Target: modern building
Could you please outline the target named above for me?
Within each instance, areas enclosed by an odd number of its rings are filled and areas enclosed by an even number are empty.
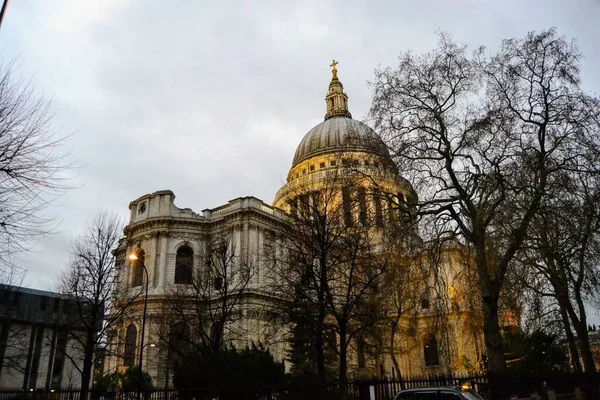
[[[333,75],[326,94],[326,112],[324,121],[312,128],[300,141],[287,176],[287,181],[275,196],[272,205],[253,197],[239,197],[222,206],[197,213],[188,208],[176,207],[174,192],[165,190],[143,195],[129,204],[130,215],[124,238],[116,254],[121,269],[120,289],[125,292],[142,291],[148,275],[147,323],[142,327],[143,295],[138,298],[135,311],[123,324],[119,342],[112,344],[111,352],[123,356],[110,358],[105,365],[106,371],[118,370],[138,362],[143,329],[144,367],[152,376],[157,386],[169,385],[169,352],[161,350],[159,330],[160,321],[168,311],[165,305],[175,288],[191,284],[195,271],[204,268],[209,254],[224,243],[238,259],[253,265],[253,273],[246,288],[235,325],[244,332],[237,340],[267,344],[276,358],[281,360],[287,357],[287,346],[282,339],[287,327],[270,327],[263,313],[265,302],[270,301],[267,286],[274,277],[265,251],[274,244],[272,234],[288,221],[287,217],[302,208],[302,199],[323,190],[333,172],[349,167],[369,177],[356,186],[345,186],[342,181],[335,183],[341,205],[355,200],[359,204],[358,219],[370,214],[381,225],[394,207],[388,200],[393,197],[408,205],[416,201],[417,194],[408,181],[401,176],[380,136],[366,124],[353,119],[348,108],[348,99],[333,63]],[[427,298],[419,302],[418,311],[402,319],[402,328],[399,332],[393,359],[383,346],[365,362],[365,357],[355,355],[350,357],[350,372],[374,371],[390,374],[395,363],[406,374],[477,369],[481,362],[482,338],[478,314],[466,300],[470,284],[464,270],[469,268],[469,258],[460,247],[445,249],[439,270],[443,272],[447,304],[444,308],[436,307]],[[442,337],[433,327],[442,319],[446,328]],[[375,189],[392,196],[372,196]],[[414,285],[426,285],[430,277],[425,277]],[[134,253],[138,261],[129,263],[127,256]],[[215,290],[223,284],[214,280]],[[356,217],[346,212],[348,219]]]
[[[77,369],[83,359],[81,349],[73,339],[74,335],[85,334],[85,328],[79,317],[77,304],[67,296],[62,294],[7,285],[0,285],[0,388],[7,388],[31,390],[43,389],[50,390],[70,387],[77,388],[81,386],[81,377]]]

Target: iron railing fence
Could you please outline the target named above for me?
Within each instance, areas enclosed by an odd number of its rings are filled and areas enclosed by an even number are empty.
[[[596,374],[591,375],[559,373],[542,376],[509,375],[497,376],[479,373],[471,374],[440,374],[399,378],[363,377],[351,379],[341,391],[339,383],[313,384],[294,384],[272,387],[254,387],[250,386],[233,388],[226,387],[191,389],[158,389],[143,391],[139,394],[140,400],[318,400],[393,400],[396,394],[403,389],[426,387],[457,387],[467,383],[476,391],[486,398],[508,399],[513,395],[527,397],[538,390],[544,379],[557,394],[573,393],[576,388],[580,388],[584,393],[597,394],[600,375]],[[39,390],[5,389],[0,388],[0,400],[138,400],[138,391],[102,391],[91,389],[87,399],[81,399],[79,389],[71,388],[56,390]]]

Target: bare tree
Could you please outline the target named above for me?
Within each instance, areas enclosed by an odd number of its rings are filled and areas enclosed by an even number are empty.
[[[93,365],[98,361],[97,356],[105,353],[98,350],[106,349],[106,345],[116,337],[119,325],[140,292],[132,295],[117,290],[118,277],[117,264],[114,253],[118,245],[122,230],[123,223],[117,216],[101,213],[92,220],[74,243],[69,264],[63,272],[58,288],[59,291],[70,298],[70,313],[73,320],[73,328],[68,334],[69,351],[64,351],[65,355],[81,375],[81,398],[87,398]]]
[[[326,349],[333,349],[338,357],[338,375],[341,389],[346,387],[348,368],[348,352],[355,345],[361,344],[368,329],[375,326],[383,316],[379,287],[389,262],[389,256],[381,250],[381,230],[377,227],[381,222],[367,200],[368,196],[368,181],[355,174],[349,169],[341,167],[327,172],[310,188],[298,186],[296,194],[290,187],[290,194],[293,204],[288,223],[277,235],[277,239],[281,255],[275,267],[277,296],[290,302],[290,322],[297,325],[301,323],[312,338],[313,357],[317,365],[317,374],[320,379],[326,379]],[[305,315],[311,318],[298,318]]]
[[[25,82],[16,76],[18,69],[14,61],[0,64],[0,281],[6,283],[12,275],[17,274],[14,255],[30,250],[32,241],[53,231],[58,221],[54,218],[45,216],[41,213],[55,199],[68,189],[68,177],[64,175],[70,166],[65,153],[60,153],[64,138],[57,135],[51,126],[52,114],[50,109],[51,103],[43,97],[36,97],[31,82]]]
[[[205,245],[205,249],[200,255],[201,265],[188,273],[190,278],[186,277],[169,289],[169,294],[163,319],[159,322],[156,334],[169,352],[168,363],[175,363],[190,352],[210,358],[217,357],[220,351],[228,342],[233,343],[244,338],[246,333],[242,325],[236,323],[241,320],[248,286],[254,274],[253,256],[241,253],[236,247],[233,232],[225,231],[210,238]]]
[[[416,226],[410,218],[403,218],[403,224],[386,224],[384,230],[383,250],[389,254],[389,265],[383,278],[381,288],[382,293],[381,304],[384,314],[381,331],[378,335],[386,340],[384,347],[385,351],[391,358],[395,375],[400,378],[403,374],[398,361],[398,355],[406,351],[399,343],[398,338],[415,336],[416,332],[411,325],[407,330],[402,322],[404,320],[416,321],[417,316],[422,310],[422,304],[429,301],[429,290],[432,264],[429,263],[429,258],[424,256],[427,247],[418,236],[414,234]],[[390,204],[396,207],[399,214],[406,210],[396,197],[388,198]]]
[[[506,369],[499,323],[499,300],[505,278],[517,251],[527,236],[527,231],[558,171],[568,170],[586,173],[595,167],[588,162],[590,154],[598,151],[598,99],[583,93],[579,87],[579,53],[576,46],[550,30],[538,34],[530,33],[523,39],[505,40],[497,53],[489,56],[481,49],[469,58],[464,47],[457,46],[445,35],[441,35],[438,47],[430,53],[422,56],[403,53],[397,69],[383,69],[376,73],[371,117],[389,145],[401,171],[405,171],[420,193],[418,212],[429,223],[439,225],[439,231],[451,232],[471,249],[477,270],[484,322],[483,329],[490,371],[500,372]]]
[[[520,260],[547,284],[533,289],[540,295],[554,298],[563,321],[564,330],[569,344],[575,370],[579,367],[579,352],[586,372],[595,371],[595,365],[589,341],[586,302],[590,303],[596,301],[600,280],[600,270],[598,266],[600,261],[600,187],[598,177],[578,176],[568,173],[559,187],[554,188],[531,225],[527,248],[522,251]],[[577,345],[571,327],[575,330]]]

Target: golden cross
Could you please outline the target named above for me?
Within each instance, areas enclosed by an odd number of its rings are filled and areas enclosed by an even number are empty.
[[[332,67],[332,73],[334,78],[337,78],[337,72],[336,65],[339,63],[338,62],[334,60],[333,60],[331,65],[330,63],[330,67]]]

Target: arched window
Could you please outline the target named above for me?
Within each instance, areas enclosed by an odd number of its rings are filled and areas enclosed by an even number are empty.
[[[132,287],[142,286],[143,282],[144,272],[143,268],[145,261],[145,254],[143,250],[140,249],[136,252],[137,260],[133,261],[133,265],[134,273],[132,283]]]
[[[132,366],[135,364],[135,360],[137,340],[137,327],[133,324],[131,324],[127,327],[125,339],[124,362],[124,366]]]
[[[366,193],[366,189],[361,186],[358,188],[357,195],[359,207],[359,222],[364,226],[368,225],[367,224],[367,210]]]
[[[217,323],[213,323],[211,327],[210,332],[210,337],[211,341],[214,345],[221,346],[222,346],[223,342],[223,330],[222,326],[220,327]]]
[[[430,334],[425,338],[424,345],[424,350],[425,366],[435,366],[439,365],[439,360],[438,347],[437,340],[434,334]]]
[[[174,281],[175,284],[192,284],[193,258],[193,250],[188,246],[183,246],[178,249],[176,256],[175,278]]]
[[[169,335],[169,340],[168,359],[171,363],[175,363],[181,361],[184,354],[186,345],[189,340],[189,328],[184,322],[180,322],[173,325],[170,330]]]
[[[344,218],[346,226],[351,227],[353,224],[352,205],[352,201],[351,194],[349,185],[342,188],[342,203]]]

